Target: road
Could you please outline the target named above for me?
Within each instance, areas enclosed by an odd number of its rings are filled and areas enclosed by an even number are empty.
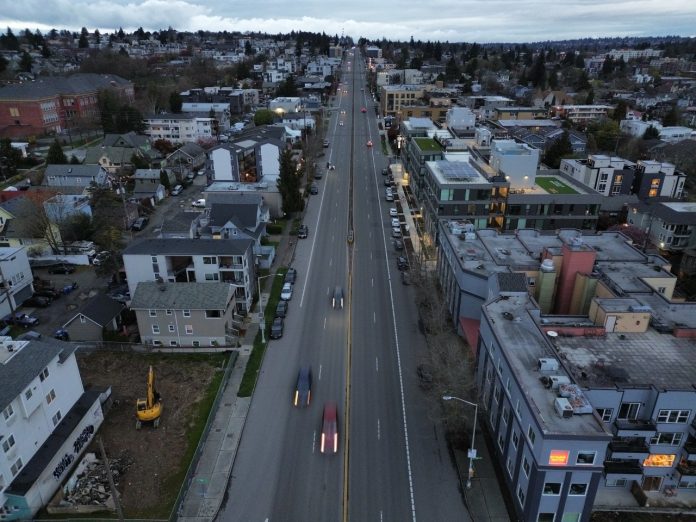
[[[414,370],[426,347],[418,328],[412,289],[401,284],[391,243],[388,204],[383,201],[383,180],[379,172],[388,163],[381,151],[373,103],[360,88],[366,83],[363,63],[343,67],[343,86],[337,95],[329,123],[327,160],[337,166],[319,181],[320,193],[310,199],[304,222],[310,226],[309,238],[299,242],[292,265],[299,271],[282,340],[270,341],[238,451],[225,505],[217,518],[221,521],[296,521],[469,520],[457,488],[458,483],[437,418],[431,416],[433,405],[419,388]],[[322,404],[331,399],[339,404],[340,443],[338,455],[320,455],[318,449]],[[315,372],[311,407],[297,410],[290,404],[298,367],[310,364]],[[331,309],[331,293],[337,284],[346,290],[346,309]],[[353,185],[352,211],[355,239],[351,249],[348,243],[351,180]],[[375,146],[365,147],[369,138]]]

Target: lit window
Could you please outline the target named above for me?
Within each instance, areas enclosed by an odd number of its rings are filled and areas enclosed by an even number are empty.
[[[675,460],[675,454],[650,454],[643,462],[643,467],[672,467]]]

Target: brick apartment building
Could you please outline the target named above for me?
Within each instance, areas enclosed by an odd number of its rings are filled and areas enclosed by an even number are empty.
[[[134,91],[132,83],[116,75],[84,73],[63,77],[48,77],[32,82],[8,85],[0,89],[0,137],[23,137],[57,133],[95,121],[99,119],[98,92],[104,89],[114,89],[131,102],[134,98]]]

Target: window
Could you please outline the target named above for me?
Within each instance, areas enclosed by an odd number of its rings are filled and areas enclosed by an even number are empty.
[[[46,400],[47,404],[50,404],[56,397],[56,395],[54,389],[50,389],[52,390],[46,395]]]
[[[31,389],[27,389],[24,394],[25,400],[30,400],[33,395],[33,393]]]
[[[502,433],[500,433],[498,439],[498,444],[501,450],[505,449],[504,448],[504,438]]]
[[[209,274],[205,274],[205,280],[210,281],[215,281],[219,280],[219,274],[215,273],[207,273]]]
[[[173,340],[169,342],[169,345],[173,347],[178,346],[178,345],[177,341]]]
[[[587,484],[585,483],[571,483],[568,495],[582,496],[586,495],[587,489]]]
[[[203,260],[204,264],[210,265],[211,264],[217,264],[217,258],[215,257],[203,257]]]
[[[175,325],[170,324],[169,326],[168,324],[168,330],[170,333],[174,333],[175,331]]]
[[[510,477],[512,477],[513,471],[512,461],[511,458],[508,458],[506,464],[506,468]]]
[[[7,420],[11,418],[13,416],[14,412],[14,411],[11,404],[10,403],[3,411],[3,416],[5,420]]]
[[[186,335],[193,335],[193,326],[191,325],[185,325],[185,331]]]
[[[2,443],[3,452],[8,453],[11,448],[15,445],[15,441],[14,437],[11,433]]]
[[[626,479],[615,479],[613,480],[606,480],[605,485],[607,487],[625,487],[627,483]]]
[[[601,418],[603,422],[610,422],[613,413],[613,409],[611,408],[597,408],[597,410],[596,410],[598,414]]]
[[[525,494],[520,485],[519,487],[518,485],[517,496],[521,505],[524,506],[525,496]]]
[[[680,481],[678,487],[684,489],[696,489],[696,482],[694,482]]]
[[[42,382],[49,376],[49,372],[47,368],[46,368],[40,373],[39,378],[40,376],[40,381]]]
[[[155,334],[159,334],[160,332],[160,326],[158,325],[152,325],[152,333]]]
[[[162,346],[162,342],[158,340],[153,340],[152,343],[153,346]]]
[[[683,437],[683,433],[677,432],[668,432],[662,433],[658,432],[656,435],[651,438],[650,444],[661,444],[678,446],[681,442]]]
[[[554,522],[555,518],[555,513],[539,513],[539,514],[537,518],[537,522]]]
[[[172,310],[171,309],[167,309],[166,311],[166,315],[169,316],[173,315],[172,314]]]
[[[149,317],[157,317],[157,311],[155,310],[149,310]]]
[[[206,310],[205,314],[206,318],[220,318],[222,315],[220,310]]]
[[[650,454],[643,462],[643,467],[672,467],[674,463],[675,459],[675,454]]]
[[[499,403],[501,398],[501,390],[499,386],[497,385],[496,384],[494,392],[494,396],[496,403]]]
[[[11,472],[13,477],[17,475],[21,469],[22,469],[23,465],[21,458],[18,458],[15,462],[11,467]]]
[[[534,445],[535,439],[535,433],[532,428],[531,424],[528,429],[528,436],[532,445]]]
[[[659,410],[657,418],[657,423],[687,423],[689,418],[690,410],[670,410],[662,409],[664,410]]]
[[[530,466],[529,462],[526,457],[523,460],[523,469],[526,476],[529,477],[530,470]]]
[[[57,426],[61,419],[62,419],[62,415],[60,411],[58,411],[52,418],[52,419],[54,426]]]
[[[182,310],[183,317],[191,317],[191,311],[189,310]]]
[[[15,107],[11,107],[9,108],[10,116],[13,117],[19,117],[20,115],[19,109]]]
[[[516,431],[513,430],[512,437],[512,443],[515,449],[519,448],[518,447],[519,441],[519,437]]]
[[[200,341],[193,341],[192,344],[193,347],[200,347]]]
[[[560,493],[561,487],[561,483],[549,482],[548,482],[544,484],[543,493],[543,495],[559,495]]]
[[[507,406],[505,406],[503,407],[502,418],[503,422],[506,424],[509,422],[510,418],[510,411]]]
[[[596,452],[579,452],[576,459],[576,465],[593,465],[596,457]]]
[[[617,417],[618,420],[636,420],[640,406],[640,403],[622,403],[619,410]]]

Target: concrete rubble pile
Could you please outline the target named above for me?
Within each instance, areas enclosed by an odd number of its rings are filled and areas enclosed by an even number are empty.
[[[111,506],[113,505],[107,472],[103,462],[92,453],[86,454],[78,469],[64,487],[64,497],[61,502],[60,506],[98,505]],[[109,463],[115,486],[118,488],[120,479],[133,462],[132,458],[125,452],[115,458],[110,458]]]

